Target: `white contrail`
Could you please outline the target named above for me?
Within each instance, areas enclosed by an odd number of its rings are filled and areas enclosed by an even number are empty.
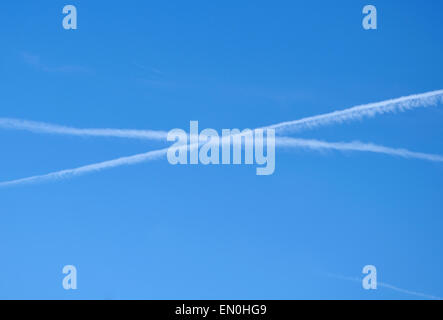
[[[314,149],[330,149],[342,151],[358,151],[379,153],[407,158],[414,158],[424,160],[439,162],[443,162],[443,156],[423,153],[414,152],[404,149],[395,149],[373,144],[367,144],[360,142],[353,142],[349,143],[341,142],[333,142],[333,143],[316,140],[311,140],[281,137],[276,137],[276,146],[283,147],[298,147]],[[166,155],[169,148],[157,150],[131,156],[84,166],[77,168],[64,170],[42,175],[34,176],[26,178],[4,182],[0,182],[0,187],[39,182],[47,180],[55,180],[115,167],[125,165],[129,165],[158,159]],[[197,148],[197,144],[191,145],[183,145],[182,148]]]
[[[406,158],[412,158],[437,162],[443,162],[443,156],[418,152],[410,151],[406,149],[391,148],[370,143],[363,143],[358,141],[350,142],[328,142],[310,139],[302,139],[282,137],[276,137],[276,146],[287,147],[302,147],[312,149],[330,149],[342,151],[355,151],[379,153]]]
[[[30,131],[38,133],[44,133],[68,135],[83,136],[93,136],[110,137],[131,138],[157,140],[166,140],[167,132],[162,131],[146,130],[116,129],[82,129],[58,125],[40,122],[8,118],[0,118],[0,128]]]
[[[397,287],[393,285],[386,283],[377,281],[377,286],[380,287],[384,287],[401,293],[415,296],[427,299],[436,300],[443,300],[442,298],[435,296],[427,294],[409,290]],[[344,280],[350,281],[357,282],[361,283],[363,281],[357,277],[351,277],[339,275],[335,274],[327,273],[328,276],[339,279]]]
[[[340,123],[349,120],[356,120],[365,117],[372,117],[378,114],[400,111],[421,107],[425,107],[434,106],[443,103],[443,90],[438,90],[425,93],[412,95],[394,99],[387,100],[380,102],[361,105],[342,110],[296,120],[292,121],[284,122],[266,127],[274,129],[279,133],[295,131],[302,129],[315,127],[332,123]]]
[[[299,130],[303,128],[309,128],[332,123],[358,119],[365,117],[370,117],[389,112],[402,111],[413,108],[434,106],[443,102],[443,90],[438,90],[425,93],[412,95],[395,99],[386,100],[381,102],[366,104],[353,107],[339,111],[313,116],[292,121],[284,122],[261,128],[264,129],[276,129],[278,133]],[[132,138],[158,140],[166,140],[167,132],[150,130],[110,129],[84,129],[69,127],[46,123],[7,118],[0,118],[0,128],[23,130],[42,133],[62,134],[69,135]]]
[[[47,174],[34,176],[0,183],[0,187],[40,182],[47,180],[56,180],[66,178],[83,174],[96,171],[100,171],[104,169],[107,169],[119,166],[135,164],[148,161],[157,159],[161,157],[166,154],[168,149],[160,149],[162,150],[157,150],[135,155],[102,162],[84,166],[72,169],[68,169],[55,172]]]
[[[285,130],[316,126],[333,122],[340,122],[350,119],[356,119],[366,116],[372,116],[378,113],[384,113],[420,107],[435,105],[443,100],[443,90],[439,90],[385,101],[381,102],[358,106],[344,110],[264,127],[263,129],[278,129]],[[35,122],[11,119],[0,119],[0,127],[29,130],[39,132],[80,135],[109,136],[132,138],[163,139],[167,136],[166,132],[159,131],[106,129],[80,129]],[[341,142],[331,143],[315,140],[294,139],[281,137],[276,140],[278,146],[295,147],[307,147],[313,149],[332,149],[344,151],[361,151],[381,153],[409,158],[414,158],[442,162],[442,156],[409,151],[404,149],[395,149],[377,145],[358,142],[345,143]],[[43,175],[0,183],[0,186],[4,186],[39,181],[49,179],[56,179],[122,165],[137,163],[154,159],[166,154],[168,148],[90,165],[74,169],[70,169]]]

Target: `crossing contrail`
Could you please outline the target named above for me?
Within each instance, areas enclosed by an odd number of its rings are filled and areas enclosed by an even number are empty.
[[[85,136],[106,137],[112,137],[155,140],[166,140],[167,132],[162,131],[148,130],[115,129],[83,129],[64,126],[53,124],[18,119],[6,118],[0,118],[0,128],[20,130],[28,131],[38,133],[58,134],[63,135]]]
[[[261,129],[274,129],[282,131],[287,131],[313,127],[330,123],[363,118],[385,113],[405,110],[414,108],[432,106],[443,102],[443,90],[438,90],[421,94],[417,94],[390,100],[358,106],[343,110],[268,126]],[[0,127],[25,130],[36,132],[88,136],[103,136],[162,140],[167,138],[167,133],[162,131],[111,129],[81,129],[30,121],[4,118],[0,118]],[[413,158],[431,161],[442,162],[443,156],[410,151],[405,149],[396,149],[373,144],[367,144],[359,142],[326,142],[317,140],[297,139],[285,137],[277,137],[276,145],[282,147],[301,147],[313,149],[331,149],[343,151],[356,151],[380,153],[407,158]],[[0,182],[0,187],[25,183],[29,183],[52,179],[58,179],[119,166],[139,163],[160,158],[167,153],[168,148],[135,155],[76,168],[64,170],[37,176],[4,182]],[[190,144],[190,148],[197,147]]]
[[[433,300],[443,300],[442,298],[435,296],[427,294],[409,290],[401,288],[398,287],[387,283],[377,281],[377,286],[386,288],[405,294],[416,296],[422,298]],[[357,277],[352,277],[339,275],[335,274],[327,273],[326,275],[333,278],[350,281],[362,283],[362,279],[360,279]]]
[[[342,151],[354,151],[378,153],[407,158],[411,158],[436,162],[443,162],[443,156],[416,152],[411,151],[404,149],[399,149],[391,148],[374,144],[367,144],[360,142],[328,142],[317,140],[312,140],[283,137],[276,137],[276,146],[290,148],[305,148],[321,150],[328,149]],[[47,174],[34,176],[10,181],[0,182],[0,187],[3,187],[16,185],[41,182],[48,180],[55,180],[62,179],[102,170],[125,165],[131,165],[151,161],[162,158],[166,155],[169,148],[156,150],[131,156],[125,157],[84,166],[72,169],[63,170]],[[193,145],[183,145],[183,148],[195,148],[199,146],[195,144]]]
[[[316,127],[333,123],[339,123],[350,120],[355,120],[367,117],[372,117],[378,114],[382,114],[390,112],[404,111],[410,109],[434,106],[443,103],[443,90],[438,90],[425,93],[412,95],[383,101],[356,106],[346,109],[340,111],[336,111],[324,114],[308,117],[297,120],[279,123],[268,127],[276,130],[278,133],[291,132],[303,129]]]
[[[406,149],[396,148],[392,148],[370,143],[363,143],[358,141],[350,142],[327,142],[319,140],[309,139],[302,139],[283,137],[276,137],[276,146],[285,147],[299,147],[311,149],[328,149],[342,151],[355,151],[379,153],[394,156],[424,160],[435,162],[443,162],[443,156],[439,155],[410,151]]]
[[[376,115],[390,112],[403,111],[414,108],[434,106],[443,103],[443,90],[438,90],[425,93],[412,95],[363,105],[355,106],[350,108],[291,121],[284,122],[264,127],[270,129],[275,129],[277,134],[286,132],[315,127],[327,124],[359,119],[366,117],[371,117]],[[76,128],[40,122],[8,118],[0,118],[0,128],[23,130],[40,133],[82,136],[93,136],[110,137],[131,138],[157,140],[166,140],[167,132],[163,131],[145,130],[117,129],[86,129]]]
[[[167,153],[167,149],[161,149],[131,156],[123,157],[116,159],[93,164],[83,166],[72,169],[68,169],[54,172],[48,174],[40,175],[4,182],[0,182],[0,187],[41,182],[48,180],[58,180],[80,175],[87,173],[99,171],[125,165],[130,165],[154,160],[160,158]]]

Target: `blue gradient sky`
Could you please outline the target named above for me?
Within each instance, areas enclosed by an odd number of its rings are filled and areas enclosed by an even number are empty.
[[[371,263],[377,267],[379,280],[402,288],[443,297],[443,232],[443,164],[373,154],[277,150],[275,175],[257,177],[252,166],[171,166],[166,160],[113,169],[68,180],[0,189],[0,298],[115,299],[295,299],[299,298],[412,299],[416,297],[383,288],[368,293],[358,283],[327,277],[327,273],[360,277],[363,266]],[[202,128],[253,128],[367,103],[443,88],[443,3],[439,1],[371,1],[378,8],[378,31],[366,31],[361,27],[362,9],[368,1],[170,1],[161,4],[144,1],[10,1],[1,3],[0,117],[12,117],[82,127],[108,127],[165,130],[189,127],[189,120],[198,120]],[[107,138],[79,138],[0,130],[0,182],[93,163],[165,147],[163,143]],[[298,136],[339,142],[357,140],[443,155],[443,105],[302,132]],[[62,7],[68,3],[78,6],[78,30],[68,32],[62,28]],[[67,291],[62,288],[62,268],[69,263],[78,268],[78,291]]]

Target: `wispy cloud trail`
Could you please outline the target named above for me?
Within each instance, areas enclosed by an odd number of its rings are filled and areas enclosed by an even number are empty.
[[[388,112],[401,111],[408,109],[435,105],[443,101],[443,90],[429,92],[355,107],[330,113],[264,127],[264,129],[271,128],[285,130],[295,130],[299,128],[316,126],[320,125],[365,117]],[[82,136],[105,136],[164,140],[168,133],[161,131],[109,129],[81,129],[36,122],[5,118],[0,118],[0,127],[27,130],[35,132],[66,134]],[[277,137],[276,145],[282,147],[301,147],[313,149],[332,149],[342,151],[358,151],[380,153],[396,156],[439,162],[443,162],[443,156],[410,151],[405,149],[396,149],[373,144],[358,142],[327,142],[316,140],[312,140],[283,137]],[[131,156],[89,165],[73,169],[69,169],[37,176],[4,182],[0,182],[0,187],[56,179],[60,179],[123,165],[129,165],[161,158],[167,153],[168,148]],[[198,146],[189,145],[190,149]]]
[[[56,180],[68,178],[84,174],[103,170],[125,165],[131,165],[143,162],[151,161],[162,157],[167,154],[167,148],[126,157],[122,157],[117,159],[102,162],[70,169],[63,170],[47,174],[34,176],[0,183],[0,187],[41,182],[48,180]]]
[[[442,298],[435,296],[427,294],[409,290],[401,288],[398,287],[387,283],[377,281],[377,286],[387,288],[404,294],[411,295],[422,298],[434,300],[443,300]],[[360,279],[357,277],[351,277],[328,273],[327,275],[330,277],[338,279],[362,283],[362,279]]]
[[[443,90],[438,90],[425,93],[412,95],[395,99],[387,100],[380,102],[357,106],[351,108],[292,121],[284,122],[264,127],[262,129],[276,129],[277,133],[289,132],[334,123],[340,123],[346,121],[359,119],[389,112],[403,111],[414,108],[434,106],[443,103]],[[68,135],[87,136],[115,137],[160,140],[166,140],[167,132],[150,130],[110,129],[84,129],[69,127],[46,123],[7,118],[0,118],[0,128],[24,130],[41,133],[62,134]]]
[[[339,123],[351,120],[357,120],[366,117],[372,117],[379,114],[402,111],[422,107],[428,107],[437,105],[443,103],[443,90],[438,90],[425,93],[412,95],[394,99],[387,100],[380,102],[356,106],[347,109],[309,117],[297,120],[284,122],[266,127],[276,129],[277,133],[281,133],[316,127],[333,123]]]
[[[330,149],[341,151],[359,151],[379,153],[407,158],[412,158],[431,161],[443,162],[443,156],[414,152],[404,149],[395,149],[373,144],[367,144],[360,142],[353,142],[349,143],[341,142],[327,142],[316,140],[311,140],[281,137],[276,137],[276,146],[290,148]],[[4,182],[0,182],[0,187],[3,187],[16,185],[41,182],[48,180],[55,180],[67,178],[91,172],[93,172],[125,165],[129,165],[156,160],[162,158],[167,154],[168,148],[161,149],[149,152],[102,162],[71,169],[64,170],[42,175],[34,176],[26,178]],[[195,145],[184,145],[183,148],[195,148],[199,146]]]
[[[350,142],[328,142],[310,139],[302,139],[283,137],[276,137],[276,146],[285,147],[299,147],[319,150],[324,149],[328,149],[342,151],[355,151],[379,153],[394,156],[424,160],[436,162],[443,162],[443,156],[418,152],[410,151],[406,149],[396,148],[392,148],[370,143],[363,143],[358,141]]]
[[[159,140],[166,140],[167,132],[162,131],[144,130],[118,129],[82,129],[39,122],[8,118],[0,118],[0,127],[2,128],[29,131],[37,133],[43,133],[67,135],[82,136],[111,137],[142,139]]]

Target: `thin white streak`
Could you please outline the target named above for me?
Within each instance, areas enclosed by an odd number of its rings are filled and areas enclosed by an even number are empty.
[[[341,142],[333,142],[333,143],[316,140],[311,140],[281,137],[276,137],[276,146],[289,148],[290,147],[294,148],[298,147],[314,149],[332,149],[342,151],[359,151],[380,153],[408,158],[413,158],[438,162],[443,162],[443,156],[414,152],[404,149],[395,149],[373,144],[367,144],[359,142],[353,142],[349,143]],[[3,182],[0,182],[0,187],[39,182],[47,180],[55,180],[92,172],[124,165],[130,165],[158,159],[166,155],[168,148],[157,150],[131,156],[84,166],[78,168],[59,171],[43,175],[34,176],[27,178]],[[198,147],[197,143],[190,145],[184,145],[181,147],[190,149]]]
[[[310,127],[333,122],[340,122],[350,119],[356,119],[381,113],[391,112],[420,107],[435,105],[443,100],[443,90],[429,92],[360,106],[344,110],[279,124],[264,127],[264,129],[296,129],[302,127]],[[79,129],[42,123],[10,119],[0,119],[0,126],[40,132],[81,135],[112,136],[134,138],[163,139],[167,136],[167,132],[111,129]],[[294,147],[307,147],[313,149],[332,149],[344,151],[361,151],[381,153],[409,158],[413,158],[441,162],[442,156],[409,151],[405,149],[395,149],[377,145],[358,142],[344,143],[345,142],[331,143],[315,140],[295,139],[282,137],[276,140],[277,146]],[[167,154],[167,148],[159,150],[90,165],[74,169],[65,170],[43,175],[0,183],[0,187],[5,186],[51,179],[56,179],[123,165],[133,164],[157,158],[161,155]],[[189,148],[195,147],[190,144]]]
[[[35,183],[44,181],[49,180],[57,180],[61,179],[68,178],[91,172],[100,171],[104,169],[107,169],[125,165],[130,165],[157,159],[160,158],[166,154],[168,149],[157,150],[135,155],[102,162],[84,166],[72,169],[68,169],[55,172],[47,174],[34,176],[26,178],[15,180],[0,183],[0,187],[4,187],[9,186],[23,184]]]
[[[0,118],[0,127],[2,128],[29,131],[37,133],[44,133],[68,135],[81,136],[95,136],[108,137],[131,138],[141,139],[160,140],[166,140],[167,132],[162,131],[144,130],[111,129],[82,129],[39,122],[8,118]]]
[[[412,95],[395,99],[385,100],[385,101],[352,107],[347,109],[286,122],[276,124],[264,127],[261,129],[275,129],[280,133],[299,130],[305,128],[310,128],[337,122],[340,123],[349,120],[353,120],[360,119],[364,117],[372,117],[377,114],[381,114],[389,112],[403,111],[414,108],[434,106],[443,102],[443,90],[438,90],[425,93]],[[144,130],[112,129],[82,129],[51,124],[47,123],[7,118],[0,118],[0,127],[9,129],[24,130],[35,132],[44,133],[61,134],[83,136],[95,136],[162,140],[166,140],[167,132],[162,131]]]
[[[356,120],[365,117],[372,117],[378,114],[382,114],[390,112],[404,111],[410,109],[421,107],[435,106],[443,102],[443,90],[438,90],[425,93],[412,95],[395,99],[386,100],[381,102],[373,103],[352,107],[347,109],[309,117],[297,120],[284,122],[266,127],[269,128],[275,129],[280,133],[300,130],[303,129],[311,128],[332,123],[341,123],[348,120]]]
[[[397,287],[393,285],[386,283],[377,281],[377,286],[387,288],[401,293],[415,296],[428,299],[435,300],[443,300],[442,298],[435,296],[427,294],[409,290]],[[350,281],[361,283],[362,283],[362,280],[357,277],[352,277],[339,275],[335,274],[327,273],[328,276],[333,278]]]
[[[302,147],[312,149],[331,149],[341,151],[355,151],[379,153],[406,158],[412,158],[437,162],[443,162],[443,156],[418,152],[410,151],[406,149],[391,148],[370,143],[363,143],[358,141],[350,142],[328,142],[311,139],[302,139],[283,137],[276,137],[276,146],[285,147]]]

